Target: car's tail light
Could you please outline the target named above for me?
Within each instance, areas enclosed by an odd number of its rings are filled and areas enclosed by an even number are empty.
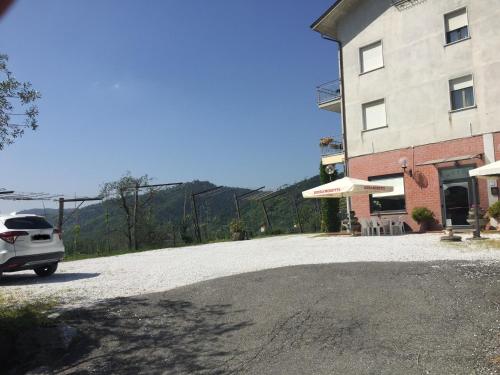
[[[62,231],[60,229],[56,228],[53,230],[53,234],[57,234],[60,240],[62,240]]]
[[[0,233],[0,239],[1,239],[8,243],[13,244],[16,242],[17,238],[21,236],[25,236],[29,235],[29,233],[24,231],[10,231],[6,232]]]

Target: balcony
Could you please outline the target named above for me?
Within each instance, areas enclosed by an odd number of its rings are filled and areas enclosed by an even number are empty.
[[[341,111],[341,84],[340,80],[334,80],[320,85],[316,87],[317,95],[317,103],[319,108],[330,111],[340,113]]]
[[[339,164],[344,163],[345,157],[343,146],[342,142],[337,141],[332,137],[325,137],[320,140],[321,159],[323,165],[335,164]]]

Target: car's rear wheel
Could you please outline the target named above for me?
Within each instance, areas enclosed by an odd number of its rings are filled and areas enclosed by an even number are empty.
[[[59,263],[55,263],[47,265],[41,267],[35,268],[34,271],[38,276],[42,277],[46,277],[51,275],[57,270],[58,264]]]

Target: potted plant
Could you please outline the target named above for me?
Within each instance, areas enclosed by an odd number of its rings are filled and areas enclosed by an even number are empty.
[[[485,210],[480,207],[478,207],[479,213],[479,224],[481,229],[484,229],[488,220],[487,219]],[[475,226],[476,217],[475,214],[475,205],[472,205],[469,210],[468,215],[467,221],[470,225]]]
[[[415,207],[412,211],[412,217],[420,226],[420,232],[426,232],[428,229],[430,224],[434,222],[434,213],[426,207]]]
[[[243,240],[245,239],[245,235],[244,224],[242,220],[238,219],[233,219],[230,224],[231,239],[234,241],[238,241]]]
[[[487,213],[487,214],[490,219],[490,225],[498,230],[498,226],[500,221],[500,201],[497,201],[488,208]]]

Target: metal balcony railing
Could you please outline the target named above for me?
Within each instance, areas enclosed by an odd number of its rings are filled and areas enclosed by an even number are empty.
[[[335,80],[320,85],[316,87],[317,95],[317,104],[320,105],[329,102],[339,100],[341,97],[341,80]]]
[[[344,152],[343,143],[340,141],[335,140],[333,137],[325,137],[320,139],[320,148],[321,156],[328,156],[332,155],[341,154]]]

